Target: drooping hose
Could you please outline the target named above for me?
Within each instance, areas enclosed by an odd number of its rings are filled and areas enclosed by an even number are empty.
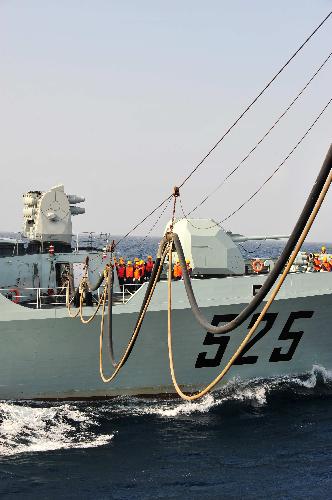
[[[260,289],[247,306],[240,312],[236,318],[225,325],[219,326],[212,325],[205,317],[199,308],[192,287],[190,277],[188,272],[182,247],[179,237],[176,233],[169,233],[168,238],[172,238],[180,263],[185,286],[190,305],[194,315],[197,321],[206,331],[217,334],[221,334],[231,332],[242,324],[255,310],[263,301],[286,264],[301,235],[321,193],[332,168],[332,144],[331,144],[314,185],[307,199],[306,203],[282,253]]]
[[[99,369],[101,378],[103,382],[107,383],[113,380],[126,362],[129,357],[132,350],[134,346],[140,331],[147,310],[154,292],[155,288],[160,276],[163,266],[167,251],[167,247],[163,253],[160,259],[159,263],[158,268],[154,274],[154,280],[150,289],[150,292],[145,302],[144,308],[140,314],[137,322],[131,337],[125,350],[120,360],[116,365],[115,369],[109,377],[105,376],[103,368],[103,345],[104,325],[105,299],[102,306],[102,314],[100,330],[100,339],[99,362]]]
[[[171,376],[175,390],[182,399],[189,401],[197,400],[205,395],[209,392],[222,380],[243,350],[255,332],[278,293],[310,229],[330,187],[332,180],[332,172],[331,170],[319,196],[291,255],[289,260],[276,286],[273,290],[271,295],[259,315],[254,324],[249,331],[223,369],[204,389],[195,394],[185,394],[179,386],[175,373],[173,354],[172,341],[172,283],[170,275],[168,281],[168,343],[169,359]],[[170,259],[171,257],[171,249],[170,251]]]
[[[88,278],[89,260],[89,256],[87,256],[85,260],[85,266],[86,270],[85,277],[85,281],[90,291],[95,291],[99,289],[104,281],[105,278],[104,273],[99,277],[97,281],[94,285],[90,282]]]
[[[107,288],[108,306],[107,310],[108,314],[108,346],[109,354],[113,367],[116,368],[118,363],[115,361],[114,352],[113,341],[112,318],[113,291],[113,273],[114,271],[111,267],[107,280]]]
[[[166,256],[165,249],[168,244],[165,236],[160,242],[154,266],[152,270],[150,279],[147,285],[147,288],[133,333],[124,355],[120,361],[116,362],[114,354],[113,337],[112,310],[112,303],[113,281],[111,277],[108,277],[107,287],[108,293],[108,347],[110,359],[115,370],[111,378],[104,377],[102,363],[102,342],[103,336],[104,314],[105,307],[104,304],[102,309],[101,332],[101,342],[100,371],[101,377],[104,382],[108,382],[114,378],[120,368],[124,366],[130,355],[135,344],[142,325],[145,314],[162,270],[165,257]]]
[[[164,253],[165,248],[168,243],[167,242],[167,238],[165,235],[160,242],[159,245],[154,266],[151,273],[151,276],[147,285],[147,287],[139,314],[138,318],[140,317],[145,307],[146,302],[150,294],[150,292],[152,288],[156,277],[159,271],[160,266],[161,264],[161,260]],[[136,323],[135,328],[136,328],[139,320],[139,318]]]
[[[92,285],[88,278],[86,282],[88,286],[90,291],[95,291],[99,289],[103,283],[105,278],[103,273],[99,278],[95,285]]]

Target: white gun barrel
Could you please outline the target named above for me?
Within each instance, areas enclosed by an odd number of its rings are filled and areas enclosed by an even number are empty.
[[[82,207],[70,206],[70,209],[71,215],[75,216],[74,215],[84,214],[85,212],[85,208]]]
[[[263,240],[275,240],[288,239],[290,235],[274,235],[254,236],[246,236],[238,234],[229,234],[229,235],[234,242],[258,241]]]
[[[67,197],[70,205],[71,204],[76,204],[81,203],[85,201],[85,198],[81,196],[68,194]]]

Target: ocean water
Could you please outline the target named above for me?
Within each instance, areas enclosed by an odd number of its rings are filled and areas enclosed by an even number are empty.
[[[226,498],[283,498],[287,499],[318,498],[332,498],[332,374],[321,366],[314,366],[311,372],[301,377],[232,382],[218,392],[208,395],[199,402],[190,403],[174,398],[153,398],[119,397],[108,401],[68,402],[28,402],[0,401],[0,498],[16,498],[156,499],[160,498],[203,499]],[[145,242],[138,238],[127,242],[121,250],[126,256],[142,256],[155,250],[158,240],[151,239]],[[257,257],[280,253],[281,245],[264,244],[257,252]],[[256,244],[246,245],[245,249],[255,252]],[[319,243],[308,246],[310,251],[319,249]]]

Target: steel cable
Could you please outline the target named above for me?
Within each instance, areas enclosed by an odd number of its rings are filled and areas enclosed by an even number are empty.
[[[326,16],[297,49],[286,62],[277,72],[265,86],[244,110],[208,152],[192,170],[178,187],[182,188],[184,185],[192,176],[211,154],[238,123],[272,84],[290,63],[331,16],[332,12],[331,10]],[[140,221],[134,226],[116,243],[115,247],[126,238],[152,215],[170,199],[173,195],[171,194],[166,198]]]
[[[295,97],[274,122],[271,126],[257,142],[254,146],[244,157],[230,173],[223,179],[219,185],[215,188],[207,195],[192,209],[186,215],[187,217],[197,210],[200,207],[224,185],[227,181],[248,159],[256,150],[263,141],[265,140],[278,124],[287,114],[293,106],[327,63],[330,59],[332,55],[332,51],[329,54],[311,77],[304,86],[298,93]]]
[[[328,14],[313,31],[298,48],[265,86],[251,102],[215,144],[187,176],[182,182],[179,186],[180,189],[191,177],[205,161],[210,155],[237,124],[242,118],[265,92],[283,71],[303,48],[323,25],[329,18],[332,14],[332,10]]]
[[[281,168],[288,160],[311,131],[321,117],[325,112],[331,103],[332,99],[331,97],[309,127],[292,149],[286,156],[278,166],[272,173],[255,191],[252,195],[248,198],[236,209],[232,212],[226,217],[220,221],[217,221],[207,227],[197,228],[204,230],[210,229],[216,226],[220,226],[222,228],[223,223],[228,220],[241,210],[245,206],[260,192],[263,188],[278,172]],[[188,215],[184,211],[182,203],[181,205],[182,211],[185,219],[192,224],[188,218],[187,220]]]

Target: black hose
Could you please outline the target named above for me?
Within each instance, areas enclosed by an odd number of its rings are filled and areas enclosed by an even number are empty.
[[[90,291],[96,291],[101,286],[104,281],[104,275],[102,272],[102,274],[99,278],[95,285],[92,285],[88,279],[87,280],[86,282],[88,286]]]
[[[113,339],[112,318],[112,314],[113,292],[113,275],[114,271],[110,266],[110,275],[108,279],[107,287],[108,307],[108,345],[109,353],[112,364],[114,368],[116,368],[118,363],[115,361],[113,343]]]
[[[138,334],[143,322],[142,322],[139,328],[138,327],[138,323],[142,315],[155,280],[161,272],[163,265],[163,261],[162,256],[164,252],[165,247],[167,244],[167,240],[164,236],[160,243],[155,263],[151,273],[151,276],[147,286],[147,288],[138,317],[133,332],[138,328]],[[114,355],[113,347],[112,328],[112,296],[108,295],[108,338],[109,352],[113,365],[116,369],[118,363],[115,362]],[[126,363],[130,355],[138,337],[137,335],[135,340],[126,354],[124,359],[122,363],[122,367]],[[111,293],[112,293],[113,286],[112,284]],[[109,282],[108,286],[111,284]]]
[[[239,314],[236,318],[225,325],[219,326],[212,325],[205,317],[200,310],[196,301],[187,269],[184,255],[181,243],[177,234],[173,232],[173,239],[176,251],[181,265],[184,282],[188,298],[194,315],[199,324],[206,330],[211,333],[220,334],[231,332],[242,324],[256,309],[262,302],[273,286],[279,275],[282,271],[295,247],[312,212],[330,172],[332,168],[332,144],[331,144],[317,178],[307,199],[306,203],[282,253],[276,263],[272,271],[270,272],[261,288],[251,301]]]
[[[103,272],[102,275],[101,275],[95,285],[92,285],[87,277],[89,269],[89,263],[90,257],[88,256],[87,255],[85,260],[86,276],[86,283],[89,288],[90,291],[94,291],[98,290],[104,281],[105,277]]]
[[[155,263],[153,268],[151,274],[147,287],[145,294],[139,314],[135,327],[136,328],[140,317],[143,312],[144,309],[151,290],[156,277],[159,271],[162,255],[168,240],[164,236],[160,243],[158,249]]]

